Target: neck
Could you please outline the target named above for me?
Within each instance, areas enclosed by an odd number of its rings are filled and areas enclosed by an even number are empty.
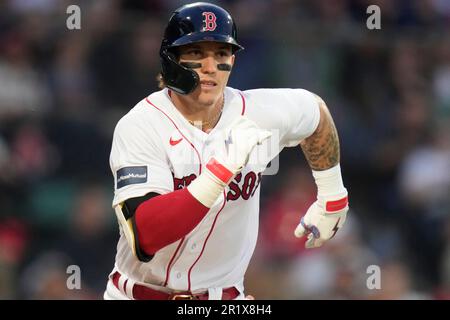
[[[195,100],[187,96],[183,96],[175,93],[169,90],[169,95],[171,98],[174,105],[187,120],[194,126],[208,133],[217,123],[220,118],[222,111],[224,103],[224,96],[222,95],[216,100],[208,104],[202,104]]]

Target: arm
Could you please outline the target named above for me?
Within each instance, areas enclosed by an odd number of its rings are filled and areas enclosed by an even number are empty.
[[[142,261],[149,261],[158,250],[184,237],[198,225],[222,193],[228,184],[247,162],[248,155],[255,146],[269,137],[271,133],[260,129],[250,120],[240,117],[228,128],[227,135],[232,137],[228,153],[222,156],[218,154],[207,163],[203,171],[187,188],[159,195],[134,199],[132,204],[129,199],[123,204],[116,207],[116,214],[135,255]],[[222,145],[224,140],[219,140]]]
[[[346,216],[348,209],[348,202],[347,191],[343,184],[340,166],[340,151],[338,134],[331,115],[324,101],[319,97],[317,97],[320,111],[320,120],[318,125],[313,134],[301,142],[301,148],[311,168],[318,189],[317,200],[308,210],[295,231],[296,237],[308,236],[308,240],[306,244],[307,248],[319,247],[327,240],[331,239],[345,222]]]
[[[339,163],[340,159],[339,139],[338,134],[331,115],[324,101],[320,97],[316,96],[318,100],[320,112],[320,120],[317,128],[312,135],[301,142],[301,148],[312,170],[320,171],[334,167]]]

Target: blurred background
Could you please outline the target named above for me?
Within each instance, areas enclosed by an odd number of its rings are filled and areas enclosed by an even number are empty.
[[[230,85],[243,90],[262,87],[305,88],[321,96],[327,103],[334,117],[341,139],[341,163],[351,205],[347,223],[334,239],[321,249],[304,251],[302,240],[295,239],[293,232],[301,216],[315,198],[315,189],[311,173],[299,148],[285,149],[281,155],[279,174],[263,177],[259,241],[245,281],[247,292],[259,299],[450,299],[450,0],[268,0],[214,1],[230,11],[238,25],[239,41],[247,49],[238,54]],[[158,52],[163,30],[172,10],[189,1],[161,0],[107,0],[85,1],[46,0],[2,0],[0,7],[0,299],[101,299],[109,272],[113,268],[118,229],[111,205],[113,189],[109,158],[113,130],[117,121],[140,100],[158,88],[155,78],[160,69]],[[81,7],[81,30],[68,30],[66,9],[72,3]],[[368,30],[366,8],[373,3],[381,8],[381,30]],[[78,265],[81,270],[81,290],[69,290],[66,285],[68,265]],[[381,289],[370,290],[366,286],[372,264],[381,269]]]

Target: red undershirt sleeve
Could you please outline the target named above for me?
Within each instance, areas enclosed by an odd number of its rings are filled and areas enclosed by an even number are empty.
[[[209,209],[192,196],[186,188],[165,194],[157,196],[145,201],[138,206],[135,213],[135,219],[137,234],[140,247],[146,254],[151,255],[162,248],[180,239],[189,233],[197,226],[207,213]]]

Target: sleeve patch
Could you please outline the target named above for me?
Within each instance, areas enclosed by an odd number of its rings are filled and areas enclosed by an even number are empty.
[[[117,171],[117,179],[116,190],[128,185],[143,183],[147,182],[147,166],[132,166],[130,167],[126,167],[122,168]]]

